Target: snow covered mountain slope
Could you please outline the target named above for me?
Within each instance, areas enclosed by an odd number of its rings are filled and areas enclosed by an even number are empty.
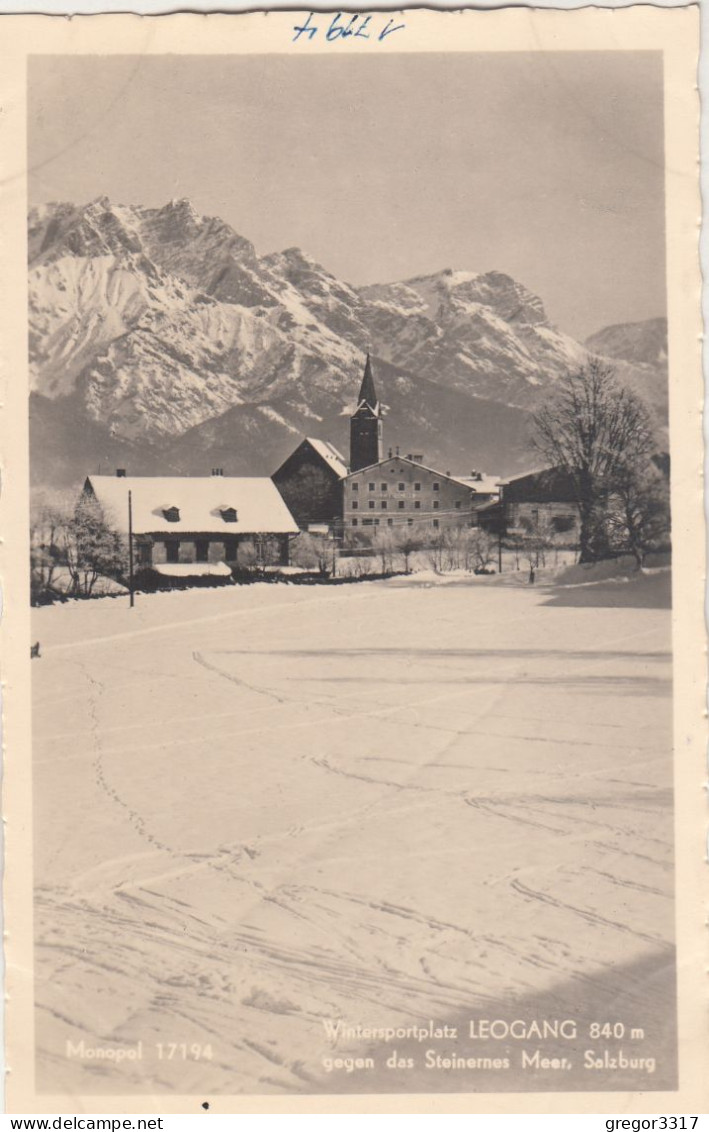
[[[297,247],[259,258],[252,244],[219,219],[199,216],[188,200],[173,201],[159,209],[117,205],[102,197],[87,205],[53,204],[33,210],[29,219],[29,295],[34,479],[73,481],[102,461],[123,460],[135,473],[169,465],[185,473],[205,471],[215,459],[231,471],[269,472],[305,431],[343,445],[366,348],[375,354],[381,399],[389,409],[384,444],[398,443],[457,470],[471,463],[509,472],[527,464],[528,414],[565,370],[584,361],[588,349],[550,325],[541,300],[507,275],[449,271],[396,283],[356,289],[336,278]],[[662,412],[666,384],[661,366],[616,351],[617,367]],[[617,344],[617,335],[609,340],[609,355]]]
[[[400,285],[364,287],[362,294],[369,302],[368,320],[376,353],[427,376],[438,375],[438,381],[464,391],[473,388],[478,395],[522,407],[534,406],[540,390],[569,368],[583,363],[586,354],[582,346],[550,325],[540,300],[508,276],[494,271],[483,275],[446,270],[435,275],[412,279]]]
[[[251,246],[218,221],[199,221],[188,202],[174,202],[160,210],[126,209],[100,199],[79,212],[60,205],[55,219],[47,209],[30,217],[30,247],[39,249],[30,269],[31,351],[32,390],[48,398],[77,394],[89,419],[106,422],[111,432],[132,441],[174,436],[247,400],[259,402],[285,388],[313,399],[335,387],[349,390],[359,363],[359,350],[317,321],[291,283],[261,267]]]
[[[541,299],[508,275],[495,271],[482,274],[449,270],[399,283],[361,288],[361,294],[369,304],[363,319],[370,330],[373,349],[379,355],[436,382],[498,402],[531,410],[564,373],[583,364],[591,353],[611,358],[619,377],[638,392],[663,419],[666,414],[666,323],[663,319],[608,328],[581,344],[554,326],[548,319]],[[665,326],[664,354],[658,341]]]
[[[664,317],[644,321],[610,326],[603,329],[588,338],[585,343],[587,349],[595,353],[627,361],[637,365],[648,365],[654,367],[667,367],[667,321]]]

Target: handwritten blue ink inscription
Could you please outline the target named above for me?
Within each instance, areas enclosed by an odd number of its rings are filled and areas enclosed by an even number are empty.
[[[373,16],[360,13],[355,14],[338,12],[332,17],[327,14],[310,12],[304,24],[293,27],[294,34],[291,42],[299,42],[303,36],[308,43],[318,36],[328,42],[350,39],[363,39],[381,42],[396,32],[405,28],[405,23],[395,24],[395,18],[389,18],[385,25],[381,26],[386,17],[384,13],[379,16],[379,29],[373,23]]]

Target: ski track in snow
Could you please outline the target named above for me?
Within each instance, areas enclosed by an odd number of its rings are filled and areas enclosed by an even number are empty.
[[[147,623],[134,630],[117,602],[98,602],[38,612],[37,637],[50,636],[36,669],[37,975],[39,1070],[43,1087],[105,1092],[157,1088],[198,1092],[308,1091],[320,1079],[325,1019],[384,1026],[481,1010],[496,999],[547,993],[563,980],[588,984],[591,972],[668,948],[672,942],[670,713],[663,682],[669,678],[667,614],[650,609],[545,609],[541,593],[458,587],[425,590],[371,586],[285,601],[280,593],[214,593],[212,603],[180,594],[185,605],[139,597]],[[66,1039],[100,1043],[211,1042],[212,1060],[91,1065],[63,1057]]]

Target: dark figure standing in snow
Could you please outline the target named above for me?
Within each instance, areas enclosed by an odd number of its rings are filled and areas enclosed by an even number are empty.
[[[535,573],[534,566],[530,564],[529,582],[530,584],[534,584],[535,580]]]

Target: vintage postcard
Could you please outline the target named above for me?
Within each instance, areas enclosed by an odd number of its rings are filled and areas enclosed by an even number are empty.
[[[2,546],[9,1109],[13,1112],[417,1112],[431,1093],[440,1112],[701,1112],[706,1104],[702,921],[704,674],[697,53],[698,9],[292,12],[205,16],[4,17],[2,28]]]

